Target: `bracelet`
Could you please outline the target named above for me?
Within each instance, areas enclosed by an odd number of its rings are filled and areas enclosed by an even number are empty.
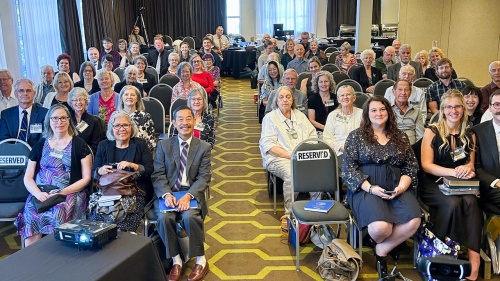
[[[372,194],[372,190],[374,186],[375,185],[370,185],[368,192],[370,194]]]

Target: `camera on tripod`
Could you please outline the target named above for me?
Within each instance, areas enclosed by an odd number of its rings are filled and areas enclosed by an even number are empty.
[[[139,11],[142,12],[147,8],[144,7],[139,7]]]

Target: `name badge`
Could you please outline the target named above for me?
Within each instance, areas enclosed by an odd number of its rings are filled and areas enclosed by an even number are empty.
[[[298,134],[296,130],[293,128],[289,129],[287,129],[287,132],[289,135],[290,136],[294,139],[297,139],[298,138]]]
[[[194,128],[195,129],[201,131],[203,131],[205,126],[203,123],[197,123]]]
[[[450,152],[452,158],[454,162],[461,160],[465,158],[466,156],[464,148],[464,146],[462,146],[457,148],[452,152]]]
[[[86,122],[82,120],[76,127],[77,130],[81,133],[86,129],[89,127],[88,123],[86,123]]]
[[[64,154],[64,151],[59,149],[53,149],[50,153],[49,155],[58,159],[62,159]]]
[[[334,100],[329,100],[325,102],[325,107],[330,107],[335,105],[335,104]]]
[[[142,84],[147,83],[147,79],[138,79],[137,82]]]
[[[31,134],[42,133],[42,124],[40,123],[34,123],[36,124],[31,124],[30,127],[30,132]]]
[[[337,114],[335,119],[336,119],[337,122],[346,123],[347,123],[348,119],[347,121],[347,117],[340,114]]]

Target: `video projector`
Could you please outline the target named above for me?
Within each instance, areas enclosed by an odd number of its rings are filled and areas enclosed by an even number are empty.
[[[117,225],[108,223],[91,221],[82,219],[77,219],[65,223],[55,228],[54,233],[54,238],[58,241],[68,242],[78,246],[79,251],[81,247],[90,248],[99,248],[111,240],[117,238]]]

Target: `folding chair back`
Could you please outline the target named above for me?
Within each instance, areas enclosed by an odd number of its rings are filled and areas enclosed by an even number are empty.
[[[155,133],[160,134],[164,134],[165,132],[165,110],[162,104],[159,100],[155,98],[150,96],[151,97],[147,97],[143,98],[144,105],[145,107],[145,111],[149,113],[152,117],[154,125]]]
[[[170,74],[164,74],[160,79],[159,83],[166,84],[173,88],[180,80],[176,75]]]
[[[385,96],[385,93],[387,89],[395,84],[395,81],[394,81],[390,79],[383,79],[376,83],[374,87],[373,94],[377,96]]]

